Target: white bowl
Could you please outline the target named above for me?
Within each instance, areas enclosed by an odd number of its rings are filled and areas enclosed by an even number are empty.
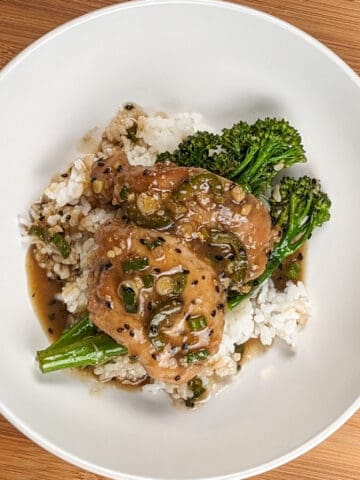
[[[22,432],[53,453],[84,468],[116,479],[145,478],[168,479],[245,478],[275,467],[309,450],[346,421],[359,405],[360,373],[359,270],[359,193],[360,163],[359,159],[360,83],[353,71],[319,42],[284,22],[253,10],[220,1],[166,1],[132,2],[94,12],[51,32],[22,53],[3,70],[0,79],[0,147],[2,161],[1,214],[1,290],[2,318],[0,360],[0,397],[2,413]],[[333,202],[331,222],[315,234],[310,243],[307,283],[315,314],[302,335],[295,355],[277,347],[250,363],[233,384],[203,408],[190,412],[174,409],[165,396],[153,397],[108,388],[93,395],[86,384],[67,372],[41,377],[34,362],[34,351],[47,343],[31,307],[27,291],[24,264],[25,251],[20,241],[16,217],[40,194],[51,174],[72,159],[77,142],[87,130],[108,120],[122,101],[133,100],[149,109],[173,111],[199,111],[218,128],[241,118],[251,120],[267,115],[284,116],[301,131],[310,162],[302,169],[321,179]]]

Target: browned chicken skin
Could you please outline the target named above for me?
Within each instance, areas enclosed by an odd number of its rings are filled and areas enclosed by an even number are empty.
[[[118,221],[109,222],[98,230],[96,237],[99,248],[95,263],[89,278],[89,290],[88,307],[92,321],[102,330],[128,348],[129,354],[137,357],[151,377],[173,383],[187,382],[199,373],[207,357],[217,352],[222,337],[227,288],[247,292],[247,282],[258,277],[264,271],[275,236],[268,211],[258,199],[230,181],[198,168],[178,167],[170,163],[158,164],[152,167],[130,166],[124,153],[120,152],[107,159],[96,162],[92,170],[92,186],[96,201],[119,207]],[[139,269],[126,271],[126,265],[135,261]],[[146,265],[140,265],[146,257]],[[150,276],[153,284],[148,286]]]
[[[246,250],[248,262],[246,281],[252,280],[258,277],[265,269],[276,233],[272,229],[270,215],[261,201],[251,194],[246,194],[241,187],[223,178],[210,174],[220,183],[223,190],[221,201],[211,196],[211,185],[204,183],[205,188],[193,189],[185,200],[176,203],[172,201],[172,197],[181,190],[183,182],[205,172],[198,168],[178,167],[172,164],[157,164],[153,167],[133,166],[126,165],[126,160],[122,154],[117,154],[100,167],[100,175],[104,178],[104,171],[111,171],[106,176],[104,190],[98,195],[110,202],[111,190],[113,194],[111,200],[114,205],[123,205],[127,203],[130,207],[130,214],[146,209],[151,218],[154,212],[170,209],[167,213],[175,219],[172,225],[172,230],[177,234],[188,240],[202,238],[203,229],[231,232],[237,235],[243,244]],[[99,168],[96,164],[93,170],[93,178],[99,178]],[[121,171],[114,176],[114,165],[122,164]],[[153,228],[163,229],[156,225],[156,218]],[[142,227],[141,221],[137,221]]]
[[[217,352],[222,336],[226,295],[210,262],[197,254],[185,240],[166,233],[162,233],[159,241],[159,232],[122,224],[124,223],[112,221],[99,228],[95,237],[99,247],[95,263],[89,278],[89,288],[88,307],[92,321],[103,331],[128,348],[129,355],[136,356],[151,377],[172,383],[185,383],[195,376],[208,356]],[[140,270],[132,270],[130,266],[140,267],[135,262],[147,258],[147,266],[142,265]],[[124,299],[124,288],[126,293],[135,294],[136,302]],[[151,242],[155,242],[155,248]]]

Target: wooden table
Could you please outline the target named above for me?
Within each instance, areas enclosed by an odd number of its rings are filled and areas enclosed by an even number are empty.
[[[358,73],[360,73],[360,0],[240,0],[239,3],[260,9],[286,20],[304,30],[328,45]],[[0,68],[24,48],[45,33],[57,26],[75,17],[101,7],[116,3],[110,0],[0,0]],[[307,454],[292,462],[271,472],[255,477],[259,480],[360,480],[360,411],[351,420],[330,438]],[[101,480],[99,476],[85,472],[62,461],[45,451],[26,438],[4,419],[0,417],[0,480]]]

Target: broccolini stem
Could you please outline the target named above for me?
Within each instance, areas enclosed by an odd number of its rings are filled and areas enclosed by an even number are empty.
[[[45,350],[37,352],[37,358],[41,371],[45,373],[67,368],[82,367],[93,365],[99,365],[105,363],[112,358],[128,353],[126,347],[115,342],[112,338],[105,334],[101,334],[85,338],[69,345],[66,345],[49,351]]]
[[[90,320],[88,313],[85,313],[74,325],[64,331],[58,340],[51,344],[45,351],[49,353],[51,352],[67,346],[88,336],[94,335],[95,331],[95,327]]]

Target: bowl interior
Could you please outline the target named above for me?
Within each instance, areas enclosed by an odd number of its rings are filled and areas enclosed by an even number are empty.
[[[358,310],[360,257],[359,252],[359,160],[360,88],[354,74],[333,55],[315,41],[271,17],[225,3],[174,1],[133,3],[91,15],[52,34],[5,70],[0,80],[0,122],[3,175],[0,207],[2,223],[1,253],[2,345],[0,352],[0,401],[5,415],[32,438],[55,453],[86,468],[118,478],[137,476],[168,479],[203,478],[228,475],[244,478],[305,450],[339,419],[354,410],[360,383],[359,344],[360,326]],[[110,387],[93,392],[87,383],[65,372],[42,377],[35,366],[34,351],[47,343],[28,300],[24,263],[25,249],[20,240],[17,219],[39,195],[52,174],[74,158],[78,141],[88,129],[106,123],[123,101],[135,101],[151,111],[198,111],[215,127],[227,126],[239,119],[251,120],[266,116],[285,117],[300,130],[310,162],[297,171],[320,177],[333,202],[331,222],[313,236],[309,249],[307,287],[313,306],[313,317],[302,334],[295,354],[280,345],[249,363],[233,384],[204,407],[190,412],[174,409],[165,396],[129,393]]]

